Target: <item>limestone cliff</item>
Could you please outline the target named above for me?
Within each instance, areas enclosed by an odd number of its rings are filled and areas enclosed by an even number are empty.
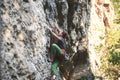
[[[94,74],[94,75],[99,76],[103,75],[101,73],[100,75],[99,69],[101,65],[100,60],[100,55],[98,55],[98,53],[96,49],[97,46],[103,44],[101,45],[105,45],[105,39],[101,39],[106,36],[107,32],[107,27],[108,29],[111,23],[112,25],[113,21],[114,17],[115,17],[114,13],[114,9],[112,3],[111,4],[110,0],[92,0],[91,2],[92,8],[91,6],[90,21],[90,25],[88,29],[88,46],[89,60],[91,64],[91,69]]]
[[[105,31],[105,26],[109,27],[109,23],[111,23],[112,19],[109,19],[108,16],[112,17],[113,13],[113,9],[110,2],[108,3],[104,2],[101,0],[0,0],[0,74],[0,79],[3,80],[50,80],[51,72],[51,64],[49,61],[50,38],[50,34],[48,28],[55,24],[55,23],[60,27],[68,31],[68,32],[70,36],[70,40],[67,45],[67,52],[68,52],[70,56],[70,60],[67,62],[63,62],[60,67],[60,69],[64,78],[74,80],[81,77],[81,76],[88,75],[89,77],[94,74],[95,68],[97,63],[99,69],[100,62],[99,61],[99,56],[97,56],[95,49],[94,50],[95,46],[99,44],[98,42],[105,44],[103,40],[102,43],[99,39],[99,36],[104,35]],[[88,54],[89,52],[89,56],[88,58]],[[98,57],[97,59],[94,57]],[[98,28],[95,27],[100,27]]]
[[[0,0],[0,29],[1,34],[0,38],[1,43],[0,47],[1,57],[1,61],[0,65],[1,65],[0,69],[1,75],[1,80],[42,80],[46,79],[50,77],[50,65],[51,65],[47,60],[48,49],[47,48],[49,45],[49,34],[47,30],[46,31],[46,26],[48,26],[46,20],[46,16],[44,11],[44,7],[43,5],[45,4],[43,0],[4,0]]]

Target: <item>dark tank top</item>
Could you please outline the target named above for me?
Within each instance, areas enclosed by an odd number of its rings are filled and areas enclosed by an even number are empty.
[[[62,40],[58,40],[57,45],[62,49],[66,49],[66,43],[64,38],[60,39]]]

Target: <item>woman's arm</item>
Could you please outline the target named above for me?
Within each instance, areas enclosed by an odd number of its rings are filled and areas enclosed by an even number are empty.
[[[58,24],[54,24],[53,29],[55,29],[59,32],[58,33],[62,31],[62,29],[61,29],[56,25]]]
[[[58,27],[56,27],[59,33],[60,31],[61,33],[61,29]]]
[[[53,37],[57,39],[57,40],[61,40],[61,37],[60,37],[54,33],[54,32],[50,30],[51,33]]]

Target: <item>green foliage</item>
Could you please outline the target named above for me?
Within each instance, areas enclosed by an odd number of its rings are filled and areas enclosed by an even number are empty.
[[[107,29],[108,34],[105,35],[107,35],[105,39],[106,39],[106,44],[105,48],[107,48],[106,51],[107,49],[107,54],[102,55],[101,58],[101,64],[102,62],[101,70],[105,75],[104,74],[105,78],[113,80],[118,80],[120,73],[119,75],[120,70],[119,72],[120,68],[120,29],[118,28],[113,28],[111,29]],[[101,49],[101,44],[99,48]]]
[[[120,45],[120,29],[119,28],[117,29],[116,30],[114,26],[114,29],[112,29],[108,30],[108,32],[107,36],[108,34],[107,39],[107,45],[109,45],[109,48],[118,48],[115,46]]]
[[[120,63],[120,52],[114,51],[114,49],[113,49],[109,51],[110,55],[110,59],[109,57],[108,61],[115,65],[119,65]]]
[[[95,48],[98,54],[101,50],[103,46],[104,48],[104,45],[103,44],[99,44],[99,45],[95,47]]]
[[[120,1],[118,0],[111,0],[114,6],[115,11],[117,15],[117,20],[116,18],[114,22],[118,24],[120,24]]]

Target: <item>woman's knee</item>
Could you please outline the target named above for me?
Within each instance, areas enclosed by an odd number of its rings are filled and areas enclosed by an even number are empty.
[[[57,52],[57,54],[62,54],[62,52],[60,48],[57,44],[52,44],[52,49],[56,50]]]
[[[57,48],[58,47],[57,44],[52,44],[52,48]]]

